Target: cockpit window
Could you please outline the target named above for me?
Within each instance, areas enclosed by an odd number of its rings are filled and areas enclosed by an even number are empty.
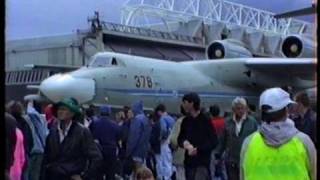
[[[113,57],[112,60],[111,64],[113,65],[117,65],[118,64],[116,59]]]
[[[118,64],[116,59],[113,57],[93,57],[89,65],[89,67],[105,67],[113,65],[113,66]]]

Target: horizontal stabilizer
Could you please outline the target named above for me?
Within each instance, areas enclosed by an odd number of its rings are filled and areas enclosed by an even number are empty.
[[[317,13],[316,12],[316,8],[315,4],[311,4],[313,5],[310,7],[305,8],[296,10],[283,13],[275,15],[274,18],[287,18],[301,16],[313,14]]]

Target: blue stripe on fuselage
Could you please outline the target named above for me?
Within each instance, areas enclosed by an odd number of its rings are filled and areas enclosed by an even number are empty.
[[[137,89],[112,89],[106,88],[103,90],[117,92],[122,93],[126,93],[131,95],[140,96],[145,96],[172,97],[181,97],[185,94],[192,91],[185,91],[165,90],[157,90]],[[217,92],[199,92],[193,91],[194,92],[198,93],[200,97],[217,98],[235,97],[240,96],[250,98],[258,98],[258,95],[243,93],[237,93]]]

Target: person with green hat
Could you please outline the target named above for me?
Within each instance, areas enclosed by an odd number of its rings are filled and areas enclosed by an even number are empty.
[[[64,180],[71,179],[78,180],[82,179],[87,180],[95,179],[97,172],[101,165],[102,159],[102,155],[95,142],[89,130],[79,123],[75,121],[75,117],[80,114],[80,108],[76,99],[72,98],[67,98],[62,100],[55,105],[57,109],[57,122],[52,127],[46,140],[46,144],[42,168],[41,179],[50,180],[57,180],[55,179]]]

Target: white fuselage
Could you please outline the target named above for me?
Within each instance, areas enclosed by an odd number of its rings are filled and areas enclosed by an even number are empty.
[[[186,62],[174,62],[134,56],[108,52],[106,53],[99,53],[92,58],[112,58],[117,61],[115,65],[111,64],[100,67],[94,67],[90,66],[81,68],[65,75],[55,75],[42,82],[40,86],[40,91],[50,100],[56,102],[65,97],[74,97],[82,103],[105,104],[109,104],[115,107],[122,107],[126,105],[130,106],[135,101],[142,100],[146,109],[152,109],[160,103],[166,105],[169,112],[179,113],[182,95],[189,92],[195,92],[199,94],[202,102],[202,107],[208,107],[209,105],[218,104],[223,110],[230,111],[232,100],[238,96],[242,96],[248,99],[249,103],[257,105],[258,100],[258,96],[263,87],[259,83],[259,78],[263,77],[256,74],[247,74],[248,69],[241,60],[220,60],[213,65],[209,60]],[[268,78],[261,80],[270,83],[271,87],[276,82],[279,84],[284,83],[278,79]]]

